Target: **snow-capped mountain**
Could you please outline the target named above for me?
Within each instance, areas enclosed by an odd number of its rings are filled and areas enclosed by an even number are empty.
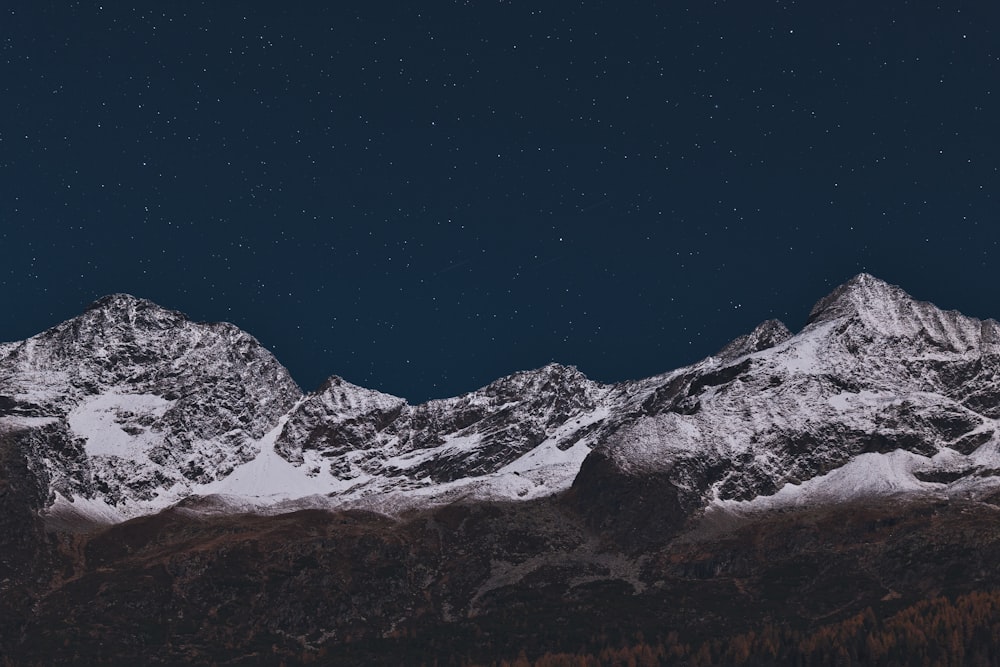
[[[969,493],[993,485],[1000,458],[995,420],[1000,416],[1000,325],[941,310],[863,273],[818,302],[799,334],[771,319],[700,363],[647,379],[608,386],[591,381],[576,369],[556,364],[506,377],[466,395],[418,405],[332,377],[318,390],[304,397],[283,367],[251,337],[232,325],[193,323],[180,314],[127,295],[106,296],[80,316],[22,342],[0,345],[0,428],[40,429],[27,456],[43,471],[52,505],[116,519],[156,511],[185,498],[187,506],[255,508],[272,512],[304,506],[360,505],[385,511],[466,497],[530,499],[570,488],[599,523],[616,522],[621,508],[638,503],[638,515],[671,526],[704,507],[737,511],[874,494],[913,493],[932,494]]]
[[[385,507],[433,496],[452,498],[458,495],[523,498],[550,494],[568,487],[592,444],[588,434],[610,414],[609,406],[615,403],[615,388],[590,381],[575,368],[554,364],[502,378],[479,390],[460,396],[411,406],[402,399],[360,388],[334,376],[317,392],[307,397],[293,410],[276,441],[276,449],[285,459],[304,466],[312,476],[329,476],[346,485],[337,495],[340,500]]]
[[[914,300],[899,288],[862,273],[816,304],[803,331],[790,337],[770,322],[744,340],[761,343],[720,355],[667,375],[646,404],[647,413],[605,437],[585,464],[576,482],[601,524],[615,524],[623,502],[655,509],[663,528],[704,507],[740,512],[793,505],[843,501],[862,496],[973,494],[1000,485],[1000,440],[996,436],[1000,405],[1000,325],[992,320],[982,321]]]
[[[43,475],[53,513],[76,513],[113,520],[154,512],[187,498],[187,506],[272,509],[276,511],[312,504],[331,505],[357,503],[385,508],[470,495],[525,498],[549,494],[568,487],[590,445],[583,435],[609,413],[603,400],[613,393],[572,368],[556,365],[517,374],[460,397],[411,406],[405,400],[358,387],[335,376],[310,396],[304,396],[282,366],[251,337],[230,324],[194,323],[181,314],[127,295],[113,295],[95,302],[81,315],[27,340],[0,346],[0,429],[33,430],[46,436],[25,439],[34,445],[25,454]]]
[[[259,441],[302,395],[300,390],[282,366],[254,338],[230,324],[195,324],[179,313],[127,295],[111,295],[94,303],[81,315],[19,343],[7,344],[0,350],[0,419],[10,429],[55,424],[58,435],[44,439],[30,456],[43,464],[52,492],[67,498],[99,499],[112,507],[156,499],[171,489],[184,490],[222,478],[259,455]]]

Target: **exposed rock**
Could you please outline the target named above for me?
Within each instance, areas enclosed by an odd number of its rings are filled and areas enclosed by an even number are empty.
[[[775,344],[754,345],[758,332],[737,340],[717,356],[671,375],[651,394],[639,419],[622,421],[622,428],[606,435],[592,456],[600,456],[600,476],[591,475],[588,463],[574,485],[578,498],[604,498],[608,488],[628,489],[652,479],[660,480],[665,506],[682,514],[671,523],[714,503],[732,507],[753,506],[756,498],[776,497],[758,505],[772,507],[781,502],[809,502],[811,492],[822,487],[824,502],[837,493],[843,499],[881,493],[943,494],[951,488],[969,491],[973,471],[1000,460],[1000,445],[994,437],[1000,394],[997,326],[914,300],[900,289],[863,273],[821,300],[813,310],[808,324],[799,334],[786,338],[775,324],[764,323],[757,331],[777,331]],[[644,500],[631,511],[622,511],[621,503],[592,506],[597,524],[623,520],[648,523],[648,507]],[[891,478],[871,477],[866,471],[875,460],[868,457],[863,467],[845,468],[834,489],[824,477],[862,455],[883,456]]]
[[[759,325],[750,333],[733,340],[714,356],[724,359],[733,359],[774,347],[776,345],[792,337],[792,333],[780,320],[772,319],[766,321]]]
[[[54,484],[53,490],[89,498],[97,497],[113,505],[135,500],[149,500],[176,486],[182,488],[220,478],[258,454],[257,442],[302,394],[286,371],[254,338],[230,324],[197,324],[179,313],[127,295],[112,295],[96,301],[81,315],[22,342],[10,345],[0,363],[0,415],[59,419],[74,437],[48,447],[59,455],[43,459]]]

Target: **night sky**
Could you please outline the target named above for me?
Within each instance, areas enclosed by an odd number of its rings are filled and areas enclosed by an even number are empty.
[[[415,401],[465,392],[511,372],[559,360],[603,382],[642,377],[696,361],[771,316],[799,329],[814,302],[859,271],[868,271],[924,299],[980,317],[1000,317],[997,247],[1000,236],[1000,5],[994,2],[663,2],[188,2],[78,3],[4,2],[0,27],[0,340],[20,340],[77,314],[100,295],[126,291],[203,320],[231,320],[269,347],[307,391],[332,374]]]

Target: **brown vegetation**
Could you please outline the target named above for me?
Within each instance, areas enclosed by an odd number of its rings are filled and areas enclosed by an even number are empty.
[[[693,645],[681,642],[676,632],[669,633],[664,640],[652,644],[640,641],[625,647],[575,653],[547,653],[530,660],[523,652],[516,658],[490,663],[490,667],[655,667],[764,666],[791,665],[802,667],[908,667],[914,665],[930,667],[991,667],[1000,664],[1000,590],[963,595],[953,600],[943,597],[918,602],[882,620],[870,608],[843,621],[808,632],[766,624],[756,630]]]

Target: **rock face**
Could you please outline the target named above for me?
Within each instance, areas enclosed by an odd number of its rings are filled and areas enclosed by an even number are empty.
[[[31,426],[25,419],[55,420],[60,424],[59,435],[47,438],[36,453],[51,479],[51,492],[68,497],[99,498],[111,505],[153,499],[171,488],[185,488],[223,477],[258,454],[257,442],[300,397],[301,392],[284,368],[252,337],[229,324],[195,324],[181,314],[127,295],[112,295],[93,303],[84,314],[20,343],[5,345],[0,354],[0,417]]]
[[[614,406],[630,399],[626,386],[611,387],[592,382],[575,369],[555,364],[506,377],[470,394],[411,407],[402,399],[355,386],[335,376],[314,393],[304,397],[283,367],[249,335],[231,325],[193,323],[182,314],[127,295],[112,295],[95,302],[84,314],[24,341],[0,344],[0,423],[38,432],[26,456],[44,469],[47,508],[63,517],[81,514],[112,521],[158,511],[190,496],[221,494],[231,508],[294,509],[296,497],[312,496],[311,504],[360,504],[385,510],[469,496],[526,499],[567,489],[595,438],[609,426]]]
[[[816,304],[803,331],[791,337],[773,324],[731,344],[720,355],[668,375],[647,401],[645,414],[607,436],[588,459],[576,481],[576,491],[598,524],[625,530],[667,531],[693,512],[709,506],[738,511],[815,502],[843,501],[868,494],[962,494],[995,487],[1000,452],[995,419],[1000,415],[1000,327],[994,320],[981,321],[914,300],[900,289],[862,273]],[[655,514],[640,509],[659,505]]]
[[[537,464],[560,479],[535,479],[536,483],[552,491],[569,482],[551,468],[566,459],[583,458],[586,445],[573,454],[565,454],[585,436],[585,432],[607,415],[606,402],[613,389],[589,380],[575,368],[552,364],[540,369],[514,374],[466,395],[411,406],[402,399],[364,389],[335,377],[293,409],[276,443],[276,450],[289,461],[305,464],[315,475],[328,474],[338,480],[356,482],[348,495],[353,497],[417,489],[487,477],[534,452]],[[530,460],[509,474],[533,471]]]

